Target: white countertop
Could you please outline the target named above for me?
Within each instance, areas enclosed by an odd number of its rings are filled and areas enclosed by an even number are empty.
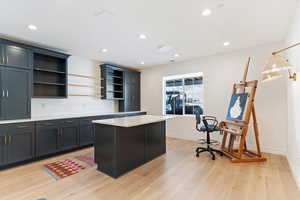
[[[100,124],[110,125],[114,126],[125,127],[132,127],[147,124],[164,121],[168,119],[175,117],[173,116],[164,116],[146,115],[142,115],[138,116],[135,116],[119,118],[108,119],[100,120],[96,120],[92,121],[93,123]]]
[[[25,122],[43,121],[48,120],[55,120],[73,118],[90,117],[96,116],[107,115],[108,115],[127,114],[139,112],[147,112],[145,111],[135,111],[131,112],[124,112],[106,113],[101,112],[95,113],[75,114],[69,114],[53,116],[49,116],[33,117],[29,119],[8,120],[0,120],[0,124],[20,123]]]

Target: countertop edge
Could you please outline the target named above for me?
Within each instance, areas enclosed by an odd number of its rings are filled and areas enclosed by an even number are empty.
[[[44,116],[35,118],[25,119],[7,120],[0,120],[0,125],[7,124],[19,123],[32,122],[44,121],[53,120],[70,119],[82,118],[89,117],[102,116],[113,115],[124,114],[141,113],[148,112],[146,111],[132,111],[130,112],[121,112],[111,113],[107,113],[83,114],[75,114],[72,116],[73,115],[57,116]]]

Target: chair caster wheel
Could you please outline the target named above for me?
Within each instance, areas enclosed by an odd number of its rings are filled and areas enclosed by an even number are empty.
[[[215,156],[214,157],[213,155],[212,160],[215,160]]]
[[[199,157],[199,154],[196,154],[196,157]]]
[[[224,153],[222,152],[221,151],[220,156],[224,156]]]

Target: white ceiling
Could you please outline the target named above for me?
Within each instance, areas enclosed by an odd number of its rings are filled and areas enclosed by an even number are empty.
[[[17,38],[60,49],[74,55],[78,55],[93,59],[112,62],[124,65],[143,67],[167,63],[175,52],[182,55],[176,60],[180,61],[214,54],[266,43],[276,42],[283,40],[295,11],[297,0],[0,0],[1,9],[0,14],[0,33]],[[169,45],[173,47],[172,52],[161,54],[156,50],[159,45]],[[203,17],[200,12],[208,7],[213,11],[211,16]],[[38,27],[38,31],[30,31],[27,27],[31,23]],[[140,33],[146,34],[148,37],[145,41],[138,38]],[[225,41],[230,41],[231,45],[227,47],[222,46]],[[102,48],[108,49],[108,53],[101,53]],[[141,60],[145,62],[145,66],[140,65]],[[219,8],[220,3],[224,3],[223,7]]]

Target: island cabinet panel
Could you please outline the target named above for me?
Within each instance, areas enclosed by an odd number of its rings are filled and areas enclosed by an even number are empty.
[[[116,164],[117,166],[116,159],[116,139],[115,141],[116,135],[116,127],[107,125],[96,125],[95,128],[96,139],[95,144],[95,161],[98,165],[98,170],[103,172],[115,178],[116,178],[118,173],[117,174]]]
[[[37,145],[36,146],[36,150],[37,156],[42,156],[54,153],[58,151],[58,141],[60,132],[59,125],[59,121],[44,121],[42,122],[37,122],[36,125],[36,141]]]
[[[166,128],[165,122],[161,122],[159,123],[148,124],[150,125],[146,127],[146,142],[145,155],[146,161],[149,161],[165,153],[166,153],[166,133],[165,126]]]
[[[98,165],[98,170],[114,178],[117,178],[123,174],[165,153],[166,151],[165,128],[165,121],[136,126],[130,127],[124,127],[95,123],[95,130],[96,137],[95,148],[95,160]]]
[[[117,127],[117,133],[121,134],[117,134],[116,141],[117,145],[116,149],[117,161],[117,175],[120,175],[125,173],[145,163],[145,126],[139,126],[130,128]]]

